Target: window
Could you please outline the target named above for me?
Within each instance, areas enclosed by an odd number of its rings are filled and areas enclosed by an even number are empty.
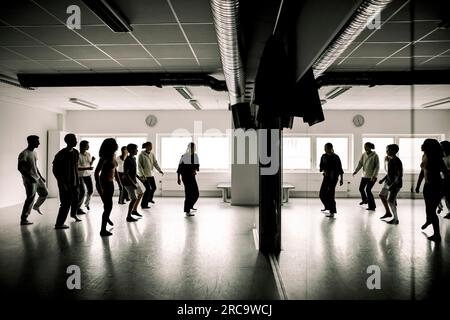
[[[396,143],[393,141],[395,141],[394,137],[363,137],[362,141],[363,147],[363,151],[361,152],[364,152],[364,145],[366,142],[370,142],[374,144],[375,145],[375,149],[374,149],[380,157],[383,157],[386,153],[386,149],[387,145]]]
[[[349,158],[349,137],[316,137],[316,168],[319,169],[320,161],[321,157],[324,153],[324,146],[327,142],[332,143],[334,151],[339,157],[341,161],[343,170],[348,170]]]
[[[283,137],[283,169],[292,170],[311,169],[311,138],[307,137]]]
[[[123,146],[127,146],[127,145],[132,143],[137,145],[139,151],[140,149],[141,151],[142,144],[146,142],[147,141],[147,137],[141,136],[143,137],[117,137],[116,140],[118,144],[119,148],[117,154],[118,155],[120,155],[120,150]],[[153,144],[153,149],[155,148],[155,144]]]
[[[228,170],[230,167],[230,138],[226,136],[204,136],[198,138],[198,142],[197,146],[200,165],[202,169],[221,170]]]
[[[180,136],[176,137],[172,136],[163,136],[160,140],[160,156],[161,163],[160,165],[162,169],[176,170],[178,167],[179,161],[181,157],[186,151],[189,143],[192,142],[192,138],[189,136]]]
[[[401,160],[403,164],[404,171],[409,172],[416,172],[420,171],[420,165],[422,158],[423,153],[421,150],[421,146],[426,138],[425,137],[421,138],[399,138],[399,151],[398,156]]]
[[[116,136],[112,135],[108,136],[89,136],[79,135],[79,142],[86,139],[89,143],[89,148],[88,152],[98,160],[99,158],[99,151],[100,147],[104,140],[108,138],[115,138],[118,144],[118,149],[116,153],[116,157],[120,155],[120,149],[122,146],[126,146],[131,143],[137,144],[139,150],[141,148],[142,144],[147,141],[147,136]]]

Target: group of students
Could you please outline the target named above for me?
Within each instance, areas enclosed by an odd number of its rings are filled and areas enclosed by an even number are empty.
[[[115,179],[120,189],[119,203],[124,204],[126,199],[130,200],[126,221],[131,222],[137,221],[137,217],[143,217],[137,210],[140,201],[142,209],[150,209],[149,203],[155,203],[153,199],[156,188],[155,180],[152,173],[155,168],[161,175],[164,175],[152,151],[152,142],[145,142],[142,146],[143,150],[139,155],[137,161],[138,148],[137,144],[129,144],[121,148],[121,155],[116,158],[118,147],[116,140],[112,138],[108,138],[103,141],[99,150],[99,160],[94,172],[95,184],[98,193],[103,203],[103,210],[100,235],[105,237],[113,234],[106,229],[108,224],[113,226],[110,216],[113,206],[114,182]],[[89,154],[89,142],[85,140],[80,142],[80,151],[76,150],[77,142],[75,134],[69,133],[64,138],[66,146],[55,155],[52,170],[57,182],[59,192],[60,206],[55,225],[55,229],[65,229],[69,228],[65,223],[70,210],[70,216],[77,222],[82,221],[78,215],[87,213],[82,210],[83,202],[87,210],[90,210],[90,200],[93,193],[93,186],[91,173],[94,169],[93,164],[96,159]],[[21,215],[21,225],[29,225],[33,223],[27,219],[32,209],[42,215],[41,206],[48,195],[48,191],[45,185],[45,180],[40,173],[37,164],[37,155],[35,150],[40,144],[38,135],[27,136],[28,147],[19,154],[18,161],[18,169],[22,175],[27,197]],[[177,181],[180,185],[182,180],[185,187],[185,198],[184,210],[187,216],[193,216],[194,206],[199,196],[198,186],[195,177],[199,169],[199,162],[194,143],[190,143],[186,152],[180,160],[177,172]],[[36,193],[40,196],[37,201],[33,204]],[[140,183],[145,190],[143,192]]]
[[[435,233],[427,239],[437,242],[441,241],[438,216],[443,211],[442,198],[444,198],[448,211],[444,218],[450,219],[450,141],[439,142],[435,139],[425,139],[421,147],[423,153],[421,165],[421,169],[415,189],[416,194],[420,192],[420,185],[425,181],[423,190],[426,212],[426,223],[420,228],[425,229],[430,225],[433,227]],[[385,213],[380,219],[390,224],[399,224],[397,209],[397,196],[403,185],[403,167],[402,162],[397,155],[400,147],[396,144],[391,144],[386,147],[385,166],[386,175],[378,182],[383,185],[379,196],[385,209]],[[335,189],[338,182],[343,186],[343,170],[339,156],[335,154],[331,142],[324,145],[325,152],[322,156],[320,162],[320,172],[323,172],[323,179],[319,195],[324,207],[321,211],[325,212],[327,217],[333,218],[336,213]],[[361,168],[363,172],[359,188],[361,199],[360,205],[368,204],[367,210],[376,210],[375,198],[372,193],[372,189],[376,182],[378,177],[380,162],[373,143],[367,142],[364,146],[365,151],[362,155],[352,175],[355,176]]]

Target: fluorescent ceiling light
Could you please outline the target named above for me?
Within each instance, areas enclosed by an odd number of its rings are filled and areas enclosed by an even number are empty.
[[[197,110],[201,110],[201,107],[197,100],[189,100],[189,103]]]
[[[423,108],[428,108],[444,104],[449,103],[450,103],[450,97],[447,97],[445,98],[433,101],[423,104],[422,105]]]
[[[20,88],[27,90],[35,90],[34,88],[22,86],[17,80],[11,77],[1,74],[0,75],[0,82],[3,83]]]
[[[178,91],[184,98],[190,100],[192,99],[192,95],[189,90],[185,87],[174,87],[174,89]]]
[[[69,101],[73,103],[81,105],[87,107],[91,109],[98,109],[98,105],[92,103],[87,101],[76,98],[70,98]]]
[[[326,99],[331,99],[335,98],[345,92],[351,88],[351,86],[347,86],[343,87],[337,87],[333,89],[326,94]]]
[[[82,0],[85,5],[101,20],[114,32],[130,32],[133,30],[124,16],[112,3],[108,3],[108,0]]]

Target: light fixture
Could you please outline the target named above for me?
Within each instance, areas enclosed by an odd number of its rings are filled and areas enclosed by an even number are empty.
[[[174,87],[174,89],[180,93],[185,99],[190,100],[192,99],[192,95],[189,90],[185,87]]]
[[[189,103],[197,110],[201,110],[201,107],[197,100],[189,100]]]
[[[423,108],[429,108],[440,105],[448,103],[450,103],[450,97],[447,97],[445,98],[433,101],[423,104],[422,105]]]
[[[101,20],[114,32],[130,32],[134,30],[132,28],[122,13],[112,3],[108,3],[108,0],[82,0],[85,5]]]
[[[1,74],[0,75],[0,82],[3,83],[20,88],[27,90],[35,90],[34,88],[22,86],[17,80],[11,77]]]
[[[69,101],[73,103],[81,105],[87,107],[91,109],[98,109],[98,105],[92,103],[87,101],[76,98],[70,98]]]
[[[345,86],[343,87],[337,87],[333,89],[327,93],[326,94],[326,99],[331,99],[335,98],[345,92],[351,88],[351,86]]]

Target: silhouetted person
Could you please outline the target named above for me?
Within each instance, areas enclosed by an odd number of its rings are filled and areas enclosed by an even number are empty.
[[[340,176],[340,185],[343,186],[343,171],[341,162],[339,156],[334,153],[333,146],[331,143],[326,143],[324,147],[325,152],[322,156],[320,162],[320,172],[323,172],[323,180],[321,186],[319,195],[321,200],[324,205],[324,209],[321,211],[329,211],[326,216],[332,218],[336,213],[335,189]]]
[[[60,203],[60,207],[55,225],[55,229],[64,229],[69,228],[65,223],[70,209],[70,214],[77,222],[81,221],[77,216],[78,205],[79,201],[79,179],[78,170],[79,152],[74,148],[77,144],[77,140],[75,134],[69,133],[64,138],[66,145],[66,147],[59,151],[55,156],[53,163],[53,173],[57,181],[59,191]]]
[[[138,148],[136,144],[130,144],[127,146],[128,156],[125,160],[124,165],[124,175],[122,181],[123,185],[127,192],[131,200],[129,204],[127,219],[125,219],[129,222],[138,221],[131,215],[142,217],[142,215],[137,212],[137,208],[140,201],[143,195],[143,192],[138,183],[137,179],[141,179],[137,175],[137,166],[135,157],[138,152]]]
[[[426,210],[426,221],[422,227],[422,230],[426,228],[431,224],[434,230],[434,234],[427,239],[438,242],[441,241],[439,221],[436,211],[438,204],[440,201],[443,188],[442,185],[444,182],[441,177],[441,173],[444,175],[445,181],[449,181],[449,174],[443,160],[443,153],[439,142],[435,139],[426,139],[422,145],[422,150],[424,153],[422,158],[421,169],[415,190],[417,194],[420,190],[420,185],[425,178],[425,182],[423,192]]]
[[[32,208],[42,215],[40,208],[48,195],[48,191],[45,185],[46,180],[42,176],[37,165],[37,154],[34,150],[40,146],[39,137],[35,135],[31,135],[27,137],[28,147],[19,154],[18,159],[18,169],[21,174],[26,193],[26,200],[25,200],[21,216],[21,225],[26,225],[33,224],[28,219]],[[37,191],[38,195],[38,200],[33,204],[35,197]]]
[[[450,142],[448,141],[443,141],[440,143],[443,151],[444,157],[443,159],[448,172],[449,172],[450,175]],[[450,185],[449,183],[445,183],[443,184],[444,188],[444,191],[442,196],[444,197],[446,206],[448,211],[444,218],[449,219],[450,219],[450,198],[449,191]],[[442,201],[441,203],[440,201],[438,208],[438,213],[440,213],[443,209]]]
[[[127,147],[122,145],[121,150],[121,154],[120,156],[116,158],[118,164],[117,169],[120,179],[123,180],[124,170],[124,163],[128,155]],[[118,204],[125,204],[125,201],[130,201],[126,188],[120,189]]]
[[[391,144],[386,147],[386,153],[385,164],[387,164],[387,175],[378,182],[381,184],[385,182],[379,195],[382,202],[385,208],[386,212],[380,219],[385,219],[393,217],[390,221],[385,221],[389,224],[398,224],[399,220],[397,214],[397,201],[396,201],[398,193],[402,187],[403,167],[401,160],[397,156],[399,149],[398,144]]]
[[[364,145],[365,152],[363,153],[355,170],[353,173],[353,177],[362,167],[363,171],[363,176],[360,183],[359,189],[361,196],[361,201],[359,205],[368,204],[367,210],[375,210],[376,206],[373,194],[372,193],[372,189],[376,181],[379,170],[379,158],[375,151],[372,151],[375,147],[373,143],[367,142]]]
[[[145,209],[149,208],[149,202],[154,203],[153,198],[154,194],[156,190],[156,185],[154,177],[152,172],[154,167],[161,175],[164,175],[163,171],[161,170],[155,157],[153,153],[151,152],[152,148],[152,142],[145,142],[142,146],[142,148],[146,148],[138,155],[138,169],[139,175],[142,181],[144,181],[145,191],[142,199],[141,208]]]
[[[115,153],[118,149],[118,146],[116,140],[112,138],[106,138],[103,142],[100,148],[99,153],[100,158],[94,173],[95,177],[96,185],[97,190],[102,200],[104,207],[104,211],[102,215],[101,229],[100,234],[102,236],[109,236],[113,234],[105,229],[108,224],[113,225],[113,223],[110,219],[110,214],[113,207],[114,177],[119,185],[119,189],[123,188],[118,174],[116,169],[117,167],[117,163]]]
[[[78,214],[86,214],[81,208],[84,200],[84,204],[87,210],[90,210],[90,200],[93,193],[93,185],[91,176],[91,172],[93,169],[93,162],[95,161],[95,157],[91,157],[90,153],[88,152],[89,148],[89,141],[84,140],[79,143],[80,151],[78,164],[78,168],[80,179]]]
[[[177,171],[177,183],[181,186],[181,180],[183,181],[185,192],[184,211],[187,216],[191,216],[195,215],[190,210],[197,211],[194,206],[197,201],[199,197],[199,191],[198,186],[196,180],[196,175],[199,170],[199,160],[198,156],[195,152],[195,144],[192,142],[188,144],[188,150],[181,157]]]

